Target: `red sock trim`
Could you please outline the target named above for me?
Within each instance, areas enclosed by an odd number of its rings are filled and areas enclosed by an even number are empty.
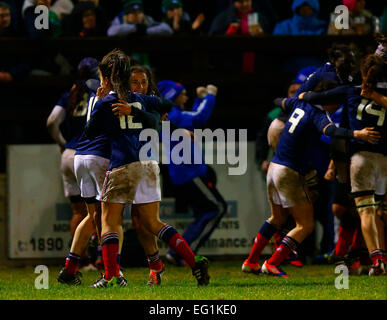
[[[341,226],[339,227],[338,240],[335,249],[335,255],[338,256],[344,256],[347,254],[350,247],[351,246],[355,231],[350,230],[346,229]]]
[[[169,246],[183,258],[191,268],[193,268],[195,264],[195,256],[188,244],[186,242],[179,233],[176,233],[170,240],[168,244],[169,244]]]
[[[117,256],[119,248],[119,244],[104,244],[102,247],[102,255],[104,263],[105,271],[105,279],[109,281],[110,280],[115,276],[118,276],[119,268],[117,269],[118,264],[117,263]]]
[[[268,239],[263,236],[259,233],[258,233],[256,237],[248,258],[248,261],[253,264],[254,264],[258,263],[260,256],[262,252],[268,243],[269,243],[270,239]]]
[[[269,264],[278,266],[279,265],[284,261],[291,251],[289,247],[283,244],[281,244],[277,250],[276,250],[272,256],[268,261]]]

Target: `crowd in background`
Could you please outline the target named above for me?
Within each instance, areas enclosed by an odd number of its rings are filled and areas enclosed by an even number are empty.
[[[0,37],[28,36],[33,38],[70,36],[76,37],[125,36],[132,34],[143,35],[179,35],[198,34],[241,35],[260,36],[265,34],[282,35],[303,35],[342,34],[363,35],[378,32],[386,32],[387,24],[387,6],[370,2],[370,6],[375,7],[374,12],[367,8],[366,0],[352,0],[332,1],[328,9],[332,12],[328,15],[320,13],[320,4],[318,0],[303,0],[283,1],[279,4],[266,0],[223,0],[205,1],[163,0],[157,1],[133,0],[3,0],[0,3]],[[334,22],[337,16],[333,10],[340,4],[344,4],[349,10],[349,29],[336,29]],[[42,13],[35,8],[41,5],[46,6],[49,11],[49,30],[38,30],[35,26],[35,20]]]

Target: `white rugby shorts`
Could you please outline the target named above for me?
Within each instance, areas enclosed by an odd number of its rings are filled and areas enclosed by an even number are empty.
[[[78,196],[81,194],[76,178],[74,170],[74,161],[75,149],[65,149],[61,156],[61,171],[63,183],[64,193],[65,197]]]
[[[116,203],[128,204],[135,203],[133,204],[147,203],[161,201],[160,175],[160,170],[157,162],[153,160],[141,161],[135,162],[119,167],[107,172],[105,178],[100,201]]]
[[[75,155],[74,160],[75,174],[80,190],[82,198],[91,198],[96,197],[98,201],[101,194],[105,176],[109,166],[110,160],[96,155]]]
[[[387,167],[387,157],[382,154],[364,151],[356,153],[351,157],[350,171],[351,185],[351,191],[353,192],[370,191],[374,191],[377,195],[382,195],[386,193]]]
[[[305,182],[305,178],[296,171],[286,166],[271,162],[267,174],[267,189],[269,200],[274,204],[282,206],[284,208],[294,207],[300,205],[311,202],[309,192]]]

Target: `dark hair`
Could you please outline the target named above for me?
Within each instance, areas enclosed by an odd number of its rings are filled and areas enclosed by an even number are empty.
[[[313,90],[315,92],[321,92],[330,90],[335,88],[339,86],[338,85],[337,82],[330,80],[323,80],[319,82]]]
[[[145,94],[150,95],[161,97],[161,95],[156,85],[152,71],[148,67],[141,65],[134,65],[136,66],[132,66],[130,70],[130,75],[132,75],[132,73],[142,73],[146,74],[149,84],[147,93]]]
[[[376,42],[381,43],[387,43],[387,36],[386,36],[383,34],[379,34],[381,33],[377,34],[376,33],[375,38]]]
[[[130,79],[130,59],[121,49],[115,49],[105,55],[99,65],[99,69],[103,78],[108,78],[110,82],[113,89],[117,92],[119,99],[126,100],[128,99],[128,93],[130,89],[129,81]]]
[[[91,78],[93,78],[92,70],[91,70],[88,66],[84,65],[78,69],[77,74],[76,80],[74,84],[69,93],[69,99],[68,104],[66,110],[66,114],[70,116],[72,116],[73,112],[81,101],[83,100],[84,94],[88,92],[88,88],[86,84],[86,81]]]
[[[383,59],[379,56],[374,54],[370,54],[365,57],[362,61],[361,66],[361,71],[363,79],[362,84],[362,88],[367,89],[375,89],[377,82],[382,81],[386,73],[386,67]]]
[[[0,8],[7,9],[11,12],[11,8],[10,7],[7,3],[3,2],[0,2]]]
[[[353,53],[352,49],[347,45],[346,44],[334,43],[331,48],[328,49],[328,51],[329,61],[333,64],[341,57],[346,54],[352,55]]]

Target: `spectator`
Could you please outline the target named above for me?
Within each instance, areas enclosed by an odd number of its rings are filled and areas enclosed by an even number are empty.
[[[79,1],[75,6],[73,10],[69,16],[64,19],[64,27],[66,35],[71,36],[79,36],[83,37],[92,36],[102,36],[106,35],[106,31],[108,27],[108,21],[104,13],[102,8],[98,6],[98,2],[88,1]]]
[[[292,6],[292,10],[294,14],[293,18],[291,18],[276,24],[273,33],[275,35],[320,35],[325,33],[327,26],[327,22],[324,21],[317,18],[320,8],[318,0],[294,0]]]
[[[130,1],[125,1],[123,6],[124,10],[118,15],[116,17],[111,24],[107,32],[108,36],[125,36],[130,34],[143,35],[169,35],[173,33],[173,31],[168,24],[164,23],[160,23],[156,22],[153,18],[144,14],[143,5],[141,0],[128,0]]]
[[[20,78],[26,75],[29,71],[29,67],[24,63],[20,63],[14,55],[8,56],[0,61],[0,83],[8,83],[14,81],[14,79]],[[11,37],[16,35],[16,31],[14,29],[12,25],[12,19],[11,10],[10,6],[6,3],[0,1],[0,37]]]
[[[203,23],[205,19],[204,13],[200,13],[192,24],[191,22],[189,14],[183,10],[183,5],[181,0],[163,0],[162,5],[162,10],[165,16],[163,20],[166,23],[173,29],[174,34],[188,34],[192,32],[199,32]]]
[[[334,12],[331,16],[331,21],[327,33],[330,35],[363,35],[372,34],[374,29],[373,23],[374,19],[372,13],[365,9],[366,1],[364,0],[343,0],[343,5],[347,6],[349,13],[349,29],[337,29],[335,25],[336,15]]]
[[[18,33],[19,33],[20,21],[20,10],[18,6],[15,1],[16,0],[1,0],[1,2],[7,4],[9,8],[11,15],[11,25],[14,31]]]
[[[235,35],[237,34],[257,36],[261,35],[267,31],[267,22],[266,18],[253,7],[252,0],[233,0],[228,9],[218,14],[214,19],[210,28],[209,34],[222,34]]]
[[[23,12],[25,23],[29,36],[33,38],[43,38],[52,37],[57,38],[63,34],[62,26],[56,13],[51,10],[51,0],[37,0],[33,1],[29,0],[25,0],[23,7]],[[35,8],[38,6],[46,6],[49,10],[49,29],[37,29],[35,26],[35,22],[37,18],[41,15],[41,12],[35,14]]]
[[[252,0],[234,0],[227,10],[222,12],[216,16],[212,23],[209,33],[214,34],[241,35],[259,36],[264,34],[267,29],[267,19],[253,7]],[[256,58],[254,52],[244,52],[242,56],[242,73],[253,73],[255,69]],[[225,64],[235,64],[234,59],[233,62],[225,62]],[[215,64],[219,64],[218,60]]]
[[[14,29],[12,25],[12,22],[11,9],[9,5],[3,2],[0,2],[0,37],[7,37],[14,36],[16,35],[16,31]]]

